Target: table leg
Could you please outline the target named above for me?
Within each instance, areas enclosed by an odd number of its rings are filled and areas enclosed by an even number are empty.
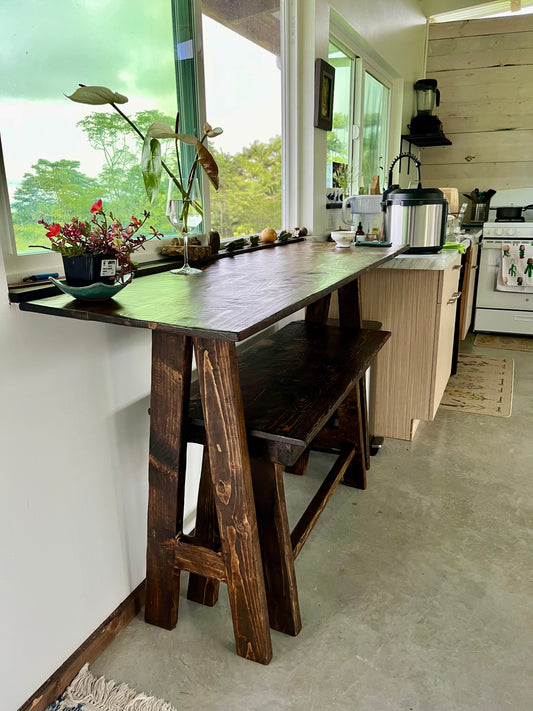
[[[355,455],[342,480],[344,484],[356,488],[367,489],[366,474],[365,435],[366,429],[364,425],[366,415],[361,397],[361,380],[354,387],[342,403],[338,410],[339,439],[352,445],[355,449]]]
[[[359,488],[366,488],[366,471],[370,465],[370,446],[369,442],[367,402],[365,381],[363,376],[344,404],[344,409],[339,410],[339,427],[347,434],[351,429],[352,439],[356,446],[356,456],[354,461],[343,480],[345,484]],[[360,280],[356,279],[338,290],[339,316],[339,327],[344,328],[361,328],[362,324],[360,288]]]
[[[210,463],[221,542],[221,551],[226,567],[228,591],[232,614],[237,653],[246,658],[266,664],[271,660],[272,652],[268,613],[252,485],[235,343],[207,339],[194,339],[195,352],[205,421]]]
[[[298,635],[302,626],[299,605],[293,551],[285,499],[283,477],[283,466],[270,461],[267,455],[252,457],[252,475],[264,568],[265,583],[267,591],[270,625],[273,629],[291,635]]]
[[[174,544],[176,535],[182,530],[185,469],[186,465],[186,439],[182,436],[183,426],[187,416],[190,386],[192,346],[189,338],[154,330],[152,337],[152,381],[151,390],[148,525],[145,621],[170,630],[176,625],[178,613],[179,583],[179,573],[174,570],[175,549]]]
[[[209,458],[208,447],[204,446],[202,469],[198,497],[195,532],[195,537],[208,547],[220,551],[220,538],[217,520]],[[218,580],[190,572],[187,596],[189,600],[208,606],[216,605],[218,598],[220,584]]]

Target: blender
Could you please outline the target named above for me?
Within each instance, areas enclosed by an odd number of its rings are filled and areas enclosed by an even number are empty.
[[[412,135],[425,135],[438,134],[442,132],[442,124],[438,117],[432,113],[435,107],[440,105],[440,92],[437,86],[437,80],[433,79],[423,79],[417,81],[414,86],[417,114],[412,117],[409,128]]]

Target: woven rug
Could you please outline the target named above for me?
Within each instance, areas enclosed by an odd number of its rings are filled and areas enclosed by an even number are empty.
[[[492,416],[507,417],[511,415],[513,385],[514,375],[514,361],[510,359],[502,359],[473,355],[459,354],[457,373],[450,377],[440,406],[445,409]]]
[[[533,337],[528,338],[524,337],[510,336],[504,336],[489,334],[477,334],[474,341],[474,346],[498,349],[503,349],[521,351],[528,351],[533,352]]]
[[[87,663],[75,678],[62,696],[48,707],[46,711],[176,711],[176,709],[167,702],[145,694],[139,693],[125,684],[118,684],[113,681],[106,681],[104,677],[96,678],[89,671]]]

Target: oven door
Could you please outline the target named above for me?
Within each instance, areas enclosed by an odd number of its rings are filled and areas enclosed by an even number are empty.
[[[502,240],[485,239],[481,243],[481,251],[476,298],[476,306],[474,324],[474,331],[482,331],[499,333],[526,334],[533,335],[533,293],[521,293],[496,290],[496,286],[501,265],[502,245]]]

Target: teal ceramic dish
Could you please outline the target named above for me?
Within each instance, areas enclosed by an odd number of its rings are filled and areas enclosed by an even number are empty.
[[[49,280],[55,285],[64,293],[77,299],[84,301],[102,301],[107,300],[113,297],[129,284],[132,282],[131,274],[125,282],[117,282],[112,285],[105,284],[100,282],[96,282],[88,286],[78,287],[68,286],[65,282],[49,276]]]

